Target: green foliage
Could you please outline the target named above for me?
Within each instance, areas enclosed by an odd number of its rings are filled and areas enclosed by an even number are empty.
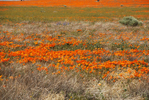
[[[94,50],[96,48],[102,48],[102,44],[101,46],[100,41],[98,41],[98,42],[94,44],[92,43],[87,42],[87,43],[83,45],[83,43],[79,43],[78,45],[75,45],[67,43],[63,45],[57,45],[53,47],[52,48],[52,49],[57,50],[75,50],[80,49],[84,50],[85,49],[90,50]]]
[[[126,16],[128,17],[125,17],[121,20],[118,22],[124,25],[131,26],[136,26],[144,24],[140,21],[139,21],[135,18],[131,16]]]

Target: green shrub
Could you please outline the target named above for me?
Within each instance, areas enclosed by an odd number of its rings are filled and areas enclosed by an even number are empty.
[[[131,26],[136,26],[144,24],[140,21],[139,21],[135,18],[131,16],[126,16],[128,17],[125,17],[121,20],[118,22],[124,25]]]

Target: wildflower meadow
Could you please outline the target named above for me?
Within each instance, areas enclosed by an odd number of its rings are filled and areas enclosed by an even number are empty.
[[[54,0],[50,1],[46,0],[40,1],[42,0],[35,1],[0,1],[0,96],[1,100],[149,100],[149,15],[149,4],[147,0],[136,0],[136,2],[124,0],[120,1],[116,0],[95,1],[83,0],[61,0],[61,2]],[[141,24],[135,24],[135,26],[131,26],[127,25],[128,21],[125,21],[126,25],[119,23],[119,20],[126,16],[132,16],[141,22]]]

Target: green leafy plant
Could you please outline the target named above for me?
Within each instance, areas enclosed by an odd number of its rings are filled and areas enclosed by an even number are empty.
[[[144,24],[140,21],[139,21],[135,18],[131,16],[126,16],[128,17],[125,17],[121,20],[118,22],[124,25],[131,26],[136,26]]]

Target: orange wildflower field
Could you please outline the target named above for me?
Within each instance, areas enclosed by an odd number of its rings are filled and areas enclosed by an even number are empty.
[[[103,0],[96,2],[96,0],[34,0],[30,1],[0,1],[0,96],[1,100],[112,100],[149,100],[149,23],[148,19],[149,9],[148,10],[149,4],[148,0]],[[125,25],[120,23],[119,19],[126,16],[133,16],[137,18],[131,25],[127,22]],[[37,7],[30,7],[35,6]]]
[[[19,1],[0,1],[0,6],[61,6],[66,5],[72,7],[120,7],[122,5],[125,7],[149,7],[149,1],[147,0],[99,0],[99,2],[96,1],[98,0],[29,0],[31,1],[26,0],[22,1],[21,0]]]
[[[92,25],[91,23],[85,22],[80,22],[74,23],[74,22],[32,23],[25,22],[25,23],[8,24],[4,24],[0,26],[0,72],[0,80],[1,88],[7,93],[11,84],[21,84],[18,82],[23,82],[23,85],[21,88],[29,91],[30,92],[37,93],[34,91],[30,91],[23,87],[25,85],[33,84],[34,89],[37,83],[42,85],[42,93],[46,84],[48,84],[46,88],[51,90],[57,92],[56,88],[59,88],[60,90],[65,92],[65,89],[63,90],[65,86],[69,88],[73,89],[76,84],[81,84],[76,81],[74,84],[73,82],[77,78],[81,82],[85,83],[80,87],[82,88],[91,82],[96,87],[95,92],[99,88],[104,89],[108,87],[105,82],[108,84],[118,84],[117,82],[128,82],[128,87],[119,87],[119,89],[126,88],[128,94],[133,92],[140,91],[139,89],[134,91],[130,90],[131,85],[135,84],[147,92],[141,92],[141,95],[148,93],[148,89],[149,77],[148,78],[149,70],[149,30],[143,26],[140,28],[137,27],[133,28],[124,26],[117,23],[114,24],[109,22],[101,23],[98,22]],[[102,93],[105,98],[111,97],[112,98],[117,92],[108,96],[105,95],[111,91],[109,86],[106,92],[100,91],[97,93]],[[0,93],[3,98],[11,98],[11,96],[5,96],[2,91]],[[85,90],[92,94],[92,90],[92,86],[87,88],[90,90]],[[59,86],[57,82],[62,82],[63,86]],[[71,94],[70,98],[73,96],[74,99],[79,98]],[[100,94],[96,99],[101,99]],[[83,98],[88,99],[85,94]],[[46,80],[42,79],[43,77],[47,77]],[[18,90],[21,94],[24,91]],[[77,91],[81,90],[78,86]],[[17,83],[13,83],[16,79]],[[69,83],[70,79],[73,83]],[[71,84],[72,87],[69,87],[69,84]],[[51,88],[50,83],[53,84]],[[39,97],[33,97],[37,99]],[[53,78],[56,80],[58,81],[54,81]],[[69,91],[74,92],[75,90]],[[40,82],[41,80],[45,82]],[[20,88],[16,86],[15,88]],[[48,92],[46,90],[46,95]],[[30,79],[30,77],[34,79]]]

